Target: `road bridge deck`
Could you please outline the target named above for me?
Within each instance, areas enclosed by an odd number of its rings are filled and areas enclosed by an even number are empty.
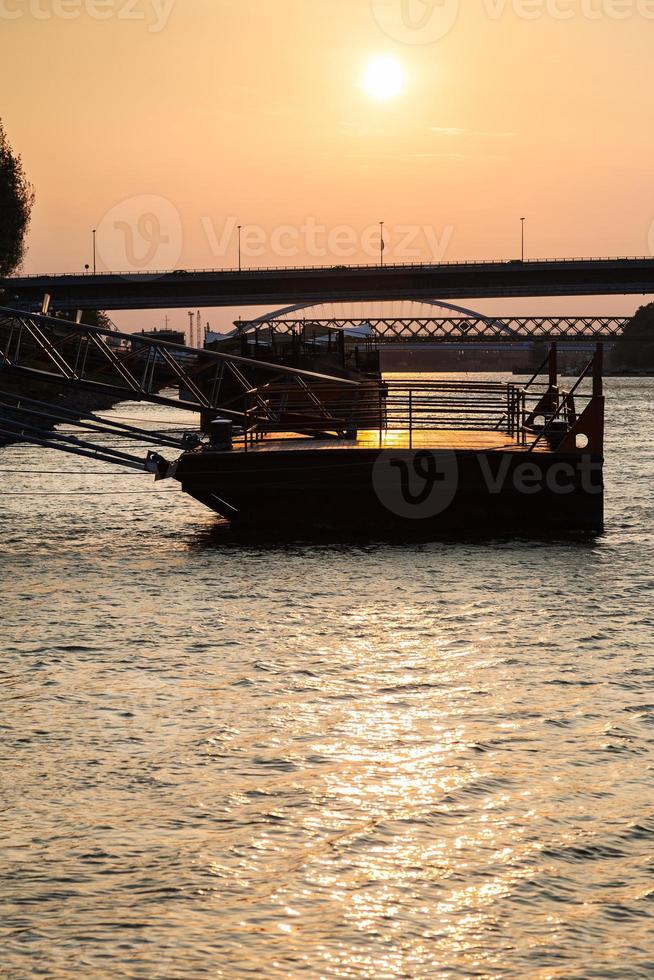
[[[318,267],[235,270],[104,273],[100,275],[43,275],[0,280],[4,306],[24,305],[32,310],[40,309],[45,293],[51,297],[51,309],[89,309],[116,310],[280,305],[284,303],[357,302],[393,301],[407,299],[442,299],[654,294],[654,257],[634,258],[472,262],[380,266]]]

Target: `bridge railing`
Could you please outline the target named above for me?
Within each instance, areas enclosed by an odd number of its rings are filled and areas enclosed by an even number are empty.
[[[187,269],[141,270],[103,270],[93,274],[71,273],[42,273],[30,274],[19,277],[0,279],[5,288],[42,279],[53,280],[88,280],[118,277],[136,281],[159,277],[178,277],[182,279],[187,276],[228,274],[241,277],[266,273],[303,272],[330,273],[363,270],[379,272],[379,264],[370,262],[341,265],[326,264],[320,265],[251,266],[240,269],[236,266]],[[435,262],[397,261],[385,263],[384,270],[403,269],[424,269],[444,267],[512,266],[563,265],[571,263],[632,262],[654,262],[652,254],[641,256],[609,256],[549,257],[525,259],[513,258],[493,259],[445,260]]]

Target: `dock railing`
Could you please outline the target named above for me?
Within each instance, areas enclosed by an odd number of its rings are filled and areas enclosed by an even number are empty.
[[[560,446],[590,409],[602,400],[602,345],[570,389],[559,384],[556,348],[554,344],[544,363],[527,383],[482,380],[398,378],[367,381],[353,388],[327,383],[312,384],[310,391],[296,384],[276,383],[248,393],[243,400],[243,423],[241,434],[246,449],[267,435],[283,432],[318,438],[354,438],[363,430],[378,432],[380,447],[389,431],[408,433],[409,447],[413,446],[415,433],[433,430],[475,432],[505,432],[508,438],[530,451],[545,444],[552,448]],[[585,384],[591,377],[593,381],[590,391]]]
[[[491,381],[427,380],[389,380],[365,382],[354,390],[331,385],[312,386],[313,404],[307,402],[306,392],[299,391],[296,385],[276,384],[249,394],[242,399],[243,424],[239,435],[247,449],[266,436],[282,433],[319,437],[355,438],[362,430],[378,432],[381,446],[388,431],[408,433],[410,447],[416,433],[432,430],[485,431],[504,431],[512,438],[525,438],[526,396],[517,385]]]
[[[553,344],[548,358],[549,368],[549,385],[525,420],[525,429],[533,436],[529,447],[531,452],[544,442],[553,448],[567,451],[586,450],[597,453],[603,452],[604,422],[604,395],[603,374],[604,352],[602,344],[598,344],[593,355],[572,386],[568,389],[558,386],[557,349]],[[537,390],[538,386],[534,384],[532,388]]]

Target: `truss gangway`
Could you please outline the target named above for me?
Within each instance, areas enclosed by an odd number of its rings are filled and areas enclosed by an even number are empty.
[[[0,440],[31,443],[132,468],[153,470],[151,460],[98,443],[99,436],[114,435],[128,444],[152,444],[155,434],[157,445],[187,449],[200,439],[191,432],[182,437],[113,421],[92,411],[62,407],[52,400],[27,396],[2,383],[2,378],[27,379],[42,386],[96,394],[105,400],[147,402],[198,413],[198,431],[216,416],[228,420],[243,432],[289,429],[317,437],[326,433],[343,434],[348,423],[338,405],[358,398],[366,383],[217,352],[197,350],[140,334],[130,334],[0,307]],[[74,424],[74,434],[57,427]]]

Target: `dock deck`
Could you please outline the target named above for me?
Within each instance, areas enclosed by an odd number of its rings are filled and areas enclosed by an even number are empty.
[[[268,434],[247,447],[247,452],[277,452],[333,450],[417,450],[486,452],[490,451],[523,453],[529,450],[536,438],[531,436],[526,444],[502,431],[484,431],[468,429],[422,429],[411,432],[407,429],[386,429],[381,431],[368,429],[359,431],[355,439],[331,438],[326,439],[310,438],[292,433],[280,433]],[[531,451],[542,453],[550,452],[547,442],[542,439]],[[236,451],[245,452],[242,445],[236,444]]]

